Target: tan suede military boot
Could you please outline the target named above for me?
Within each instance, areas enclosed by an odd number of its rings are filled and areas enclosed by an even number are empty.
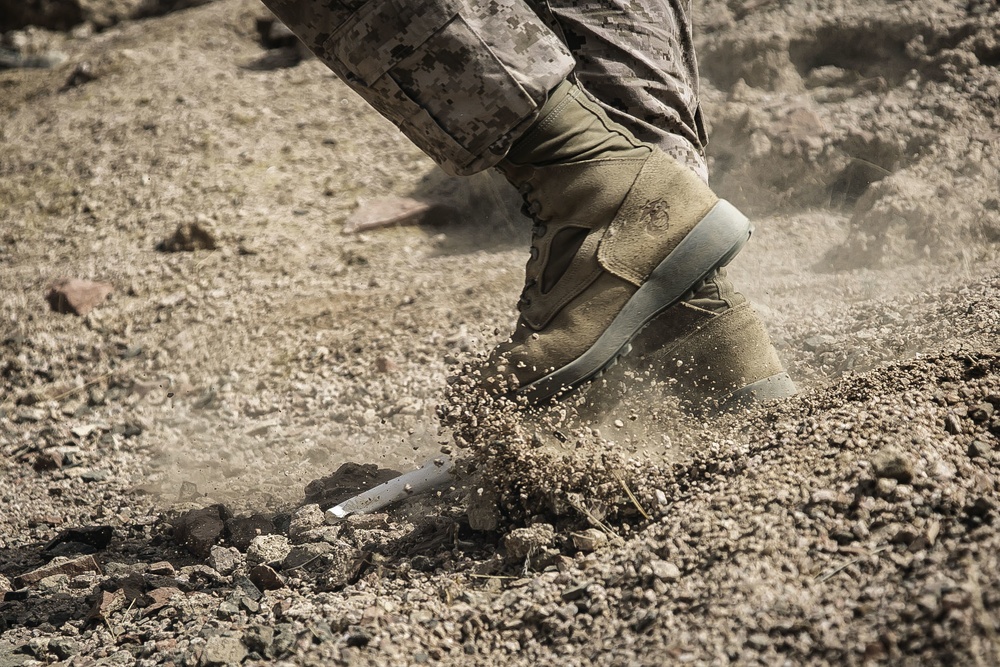
[[[667,384],[672,392],[681,398],[685,408],[698,413],[711,413],[744,407],[753,403],[781,399],[795,394],[797,389],[782,364],[762,322],[746,298],[734,289],[723,268],[711,274],[681,301],[658,316],[634,339],[629,365],[648,372],[648,376]]]
[[[717,268],[725,265],[741,250],[752,232],[751,222],[731,205],[719,199],[696,175],[657,148],[638,141],[626,129],[614,123],[575,86],[565,81],[553,92],[530,131],[518,141],[498,167],[525,198],[525,212],[536,221],[525,287],[519,302],[520,315],[513,337],[492,352],[486,379],[495,392],[511,394],[533,404],[576,387],[598,375],[629,349],[632,339],[657,315],[672,307]]]

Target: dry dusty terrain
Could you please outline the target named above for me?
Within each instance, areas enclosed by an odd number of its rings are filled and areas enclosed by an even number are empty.
[[[0,69],[0,664],[144,665],[305,664],[1000,664],[1000,173],[1000,10],[995,2],[714,0],[698,6],[698,38],[714,185],[755,217],[757,234],[730,272],[757,306],[802,394],[781,404],[713,419],[689,417],[670,394],[670,373],[632,358],[575,398],[536,414],[464,404],[446,379],[510,330],[530,232],[505,186],[487,174],[463,183],[448,179],[315,60],[300,61],[295,47],[264,49],[255,22],[267,12],[255,0],[221,0],[162,14],[141,3],[86,2],[67,33],[31,27],[5,33],[6,52],[48,68]],[[443,452],[462,458],[467,483],[382,513],[324,526],[320,510],[395,470],[406,470]],[[344,234],[347,217],[384,197],[414,197],[437,205],[421,224]],[[50,286],[65,277],[98,281],[114,291],[84,316],[56,312],[47,301]]]

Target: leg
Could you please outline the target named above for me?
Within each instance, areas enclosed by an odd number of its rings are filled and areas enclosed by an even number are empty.
[[[690,0],[531,0],[536,10],[568,47],[577,63],[570,78],[594,98],[611,118],[627,128],[639,139],[656,145],[708,181],[704,152],[706,137],[698,97],[698,76],[690,16]]]
[[[534,119],[547,96],[572,70],[574,59],[545,24],[520,0],[469,0],[459,3],[429,0],[264,0],[266,5],[333,71],[451,174],[467,175],[495,165]]]

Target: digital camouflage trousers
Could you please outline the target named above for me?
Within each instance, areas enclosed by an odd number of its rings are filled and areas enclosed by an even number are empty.
[[[639,138],[655,144],[707,179],[704,157],[705,134],[698,99],[698,79],[690,19],[690,0],[263,0],[266,4],[325,64],[449,173],[465,176],[494,166],[531,124],[550,91],[568,77]]]

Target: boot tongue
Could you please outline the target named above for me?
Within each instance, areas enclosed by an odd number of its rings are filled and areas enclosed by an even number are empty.
[[[548,261],[542,272],[540,284],[541,292],[544,294],[549,292],[566,272],[589,232],[588,229],[577,227],[568,227],[558,231],[552,239]]]

